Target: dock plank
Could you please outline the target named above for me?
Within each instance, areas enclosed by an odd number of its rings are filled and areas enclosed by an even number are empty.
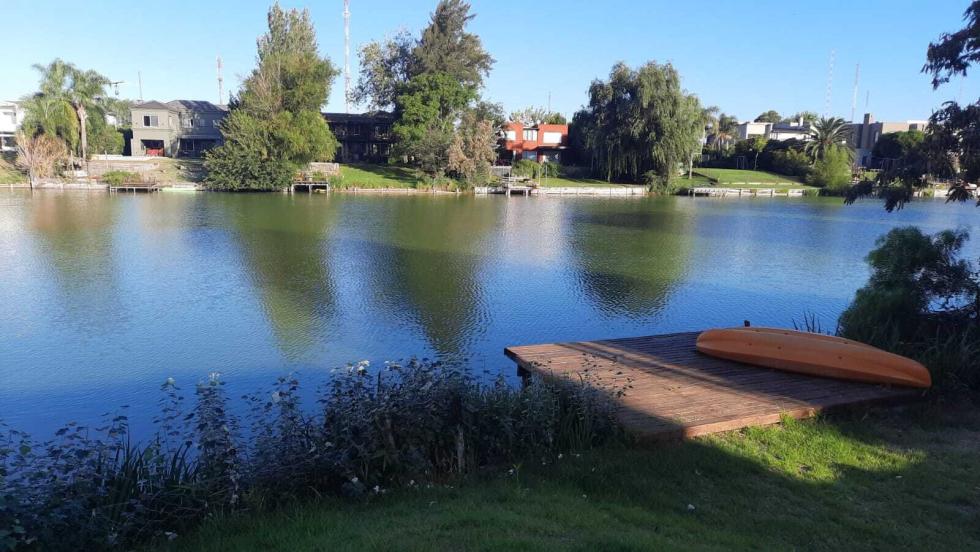
[[[785,372],[711,357],[699,353],[695,347],[698,332],[679,333],[584,342],[553,343],[507,347],[504,354],[516,362],[521,373],[552,377],[581,378],[593,385],[609,389],[618,408],[618,415],[625,428],[642,438],[655,439],[683,438],[751,426],[776,423],[784,416],[799,418],[809,417],[827,409],[854,405],[908,400],[920,396],[921,392],[912,389],[852,382]],[[616,397],[616,390],[624,391]]]

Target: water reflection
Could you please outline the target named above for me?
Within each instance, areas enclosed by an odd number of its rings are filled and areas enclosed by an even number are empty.
[[[478,203],[471,198],[438,198],[417,197],[394,200],[380,199],[376,207],[382,211],[378,226],[361,236],[370,273],[365,281],[373,287],[371,291],[386,317],[411,324],[421,331],[432,349],[443,358],[458,358],[465,355],[467,344],[486,327],[487,312],[484,299],[481,270],[486,253],[485,245],[489,234],[498,224],[499,210]]]
[[[337,203],[321,197],[294,196],[280,201],[258,196],[241,196],[228,199],[224,212],[230,221],[247,275],[257,294],[281,350],[287,358],[298,359],[311,352],[315,344],[324,341],[336,314],[336,295],[329,268],[327,239],[337,218]]]
[[[684,277],[687,268],[692,239],[688,229],[690,218],[674,209],[668,209],[661,199],[620,202],[592,202],[575,211],[569,228],[568,245],[583,293],[594,305],[596,309],[608,316],[651,317],[662,311],[671,292]]]
[[[34,275],[48,284],[62,299],[62,305],[72,314],[66,318],[67,323],[84,321],[88,330],[94,332],[110,330],[113,326],[123,322],[119,302],[115,244],[117,233],[118,203],[106,200],[103,194],[78,193],[36,192],[30,196],[31,226],[39,239],[35,245],[46,271],[44,276]]]

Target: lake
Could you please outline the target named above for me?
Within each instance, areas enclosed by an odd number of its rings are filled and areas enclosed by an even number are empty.
[[[519,198],[456,196],[194,194],[110,195],[98,193],[0,191],[0,420],[42,436],[69,420],[89,421],[127,404],[137,430],[143,432],[156,409],[160,385],[170,376],[187,391],[211,372],[220,372],[233,396],[261,388],[292,370],[320,382],[331,368],[362,360],[378,363],[417,356],[464,364],[488,378],[501,374],[513,379],[515,368],[501,353],[507,345],[629,336],[743,324],[789,326],[811,312],[829,330],[869,273],[863,259],[879,236],[898,225],[916,224],[931,232],[963,225],[978,237],[968,245],[970,258],[980,257],[980,210],[970,205],[946,205],[940,200],[924,200],[890,215],[875,200],[844,207],[839,199],[591,198]]]

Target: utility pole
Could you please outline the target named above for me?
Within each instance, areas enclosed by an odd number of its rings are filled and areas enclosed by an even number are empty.
[[[216,61],[217,73],[218,102],[221,106],[223,98],[223,92],[222,59],[219,54]]]
[[[344,10],[343,14],[344,20],[344,35],[345,39],[344,52],[345,59],[344,63],[345,85],[345,105],[346,111],[349,115],[351,109],[350,101],[351,89],[350,58],[350,9],[349,11],[350,0],[344,0]]]
[[[856,66],[854,85],[853,90],[851,116],[850,120],[853,124],[855,121],[856,109],[856,105],[858,96],[859,74],[860,70],[860,66],[859,62]]]
[[[139,95],[139,99],[141,103],[144,101],[143,96],[143,90],[142,83],[141,72],[138,72],[138,77]]]

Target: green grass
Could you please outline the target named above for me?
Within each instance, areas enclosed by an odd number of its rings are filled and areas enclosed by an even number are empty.
[[[5,157],[0,158],[0,184],[11,184],[26,183],[28,180],[27,176],[16,168],[12,163],[7,161]]]
[[[399,491],[360,503],[325,498],[318,503],[292,506],[275,513],[209,520],[199,531],[157,549],[161,551],[480,550],[621,550],[688,549],[709,550],[909,550],[927,547],[938,550],[980,549],[980,472],[975,461],[980,451],[980,417],[975,408],[946,416],[946,422],[911,421],[900,411],[879,412],[868,417],[795,422],[648,448],[613,448],[516,467],[512,475],[504,467],[454,486]]]
[[[797,178],[763,171],[709,168],[697,168],[694,173],[707,178],[721,187],[754,188],[779,188],[783,187],[802,188],[812,188],[800,182]]]
[[[420,181],[412,170],[408,168],[390,165],[374,165],[364,164],[362,165],[341,165],[340,169],[342,178],[339,186],[347,188],[368,188],[372,189],[385,188],[419,188]]]
[[[602,180],[589,178],[544,177],[538,181],[542,187],[607,187],[620,187],[625,184],[613,183]]]

